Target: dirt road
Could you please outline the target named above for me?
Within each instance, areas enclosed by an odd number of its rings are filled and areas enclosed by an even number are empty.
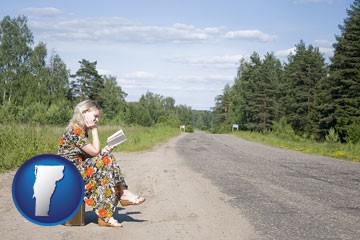
[[[176,149],[177,143],[188,136],[186,133],[150,151],[130,154],[116,154],[118,161],[124,172],[128,183],[132,191],[146,197],[147,201],[143,205],[124,208],[118,207],[115,217],[124,224],[124,228],[107,228],[97,227],[96,216],[89,208],[86,213],[86,226],[80,227],[67,227],[62,225],[51,227],[38,226],[28,221],[18,213],[13,203],[11,195],[11,185],[15,172],[11,172],[0,175],[0,220],[1,224],[0,233],[2,239],[133,239],[220,239],[259,239],[253,228],[237,209],[230,206],[231,197],[223,193],[208,180],[192,170],[184,163],[184,159],[180,157]]]
[[[261,239],[280,239],[303,240],[334,239],[360,240],[360,164],[357,163],[281,149],[250,142],[230,135],[208,134],[198,132],[179,139],[176,146],[179,155],[183,156],[187,165],[207,178],[226,194],[232,197],[230,204],[238,209],[251,223]]]

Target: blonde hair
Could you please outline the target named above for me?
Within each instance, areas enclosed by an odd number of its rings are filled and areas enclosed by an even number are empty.
[[[90,100],[85,100],[79,103],[75,106],[73,115],[70,121],[69,120],[68,128],[79,127],[84,131],[87,132],[87,130],[85,122],[83,115],[83,113],[87,111],[91,111],[95,109],[98,109],[100,112],[100,109],[96,103],[94,101]]]

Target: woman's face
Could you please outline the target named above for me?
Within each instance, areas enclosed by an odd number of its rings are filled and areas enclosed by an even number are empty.
[[[100,111],[96,108],[93,109],[89,110],[88,109],[87,113],[95,123],[95,124],[99,121],[99,117]]]

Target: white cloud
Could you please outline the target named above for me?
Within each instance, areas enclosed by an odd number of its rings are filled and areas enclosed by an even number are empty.
[[[226,28],[224,27],[208,27],[204,28],[204,30],[206,33],[213,34],[220,33]]]
[[[123,79],[120,77],[119,83],[123,90],[128,94],[127,101],[138,101],[142,94],[146,93],[147,90],[166,97],[171,96],[176,100],[176,104],[184,104],[192,107],[195,109],[199,109],[210,110],[214,103],[214,97],[219,94],[220,94],[225,84],[234,82],[234,75],[225,75],[217,74],[215,75],[178,75],[174,76],[166,75],[161,75],[157,76],[156,80],[152,80],[148,81],[143,79]],[[129,75],[128,73],[123,75]]]
[[[100,75],[113,75],[113,72],[110,70],[99,68],[97,70]]]
[[[332,42],[328,40],[318,39],[319,40],[315,40],[314,43],[315,44],[321,46],[328,46],[328,47],[332,46],[333,42]]]
[[[150,88],[156,91],[155,92],[166,89],[170,90],[190,89],[199,91],[200,89],[204,91],[208,90],[211,88],[218,89],[222,89],[223,85],[234,80],[234,75],[217,74],[211,75],[181,75],[177,76],[163,75],[158,75],[150,73],[143,71],[138,72],[121,74],[118,80],[121,87],[127,88],[131,88],[146,89]]]
[[[251,40],[255,40],[265,42],[272,41],[276,39],[277,37],[278,36],[266,34],[259,30],[240,30],[238,31],[230,31],[225,34],[225,38],[232,39],[238,39]]]
[[[229,68],[233,68],[239,65],[240,58],[241,59],[245,57],[242,55],[223,55],[221,56],[200,57],[179,57],[169,58],[168,60],[175,63],[187,64],[189,65],[205,67],[212,67]]]
[[[31,15],[43,17],[55,16],[61,14],[62,12],[61,10],[53,7],[48,7],[40,8],[28,7],[30,8],[25,8],[20,10],[20,13],[28,15]]]
[[[296,52],[296,47],[291,48],[282,50],[279,50],[274,53],[275,55],[276,56],[280,58],[286,58],[291,54],[295,54]],[[333,48],[323,47],[319,47],[319,51],[324,54],[326,55],[324,56],[329,56],[333,55]]]
[[[295,54],[296,50],[296,48],[294,47],[292,48],[287,49],[279,50],[274,53],[275,55],[276,56],[280,58],[288,57],[291,53],[294,54]]]
[[[216,74],[186,74],[180,75],[151,73],[146,71],[141,70],[134,72],[122,73],[118,74],[118,83],[127,94],[127,101],[138,101],[140,97],[148,91],[167,97],[172,97],[176,100],[176,104],[184,104],[192,107],[195,109],[204,109],[208,110],[214,105],[214,97],[219,94],[220,94],[225,84],[234,82],[234,74],[228,74],[230,75],[220,73]],[[150,75],[148,79],[142,77]],[[139,79],[135,77],[139,75]],[[155,76],[155,79],[150,77]]]
[[[194,42],[212,39],[215,35],[222,31],[221,28],[214,27],[198,28],[192,25],[177,23],[171,26],[166,26],[146,25],[139,23],[133,22],[127,19],[118,17],[110,17],[106,18],[92,18],[67,20],[47,21],[35,18],[29,20],[29,26],[40,35],[46,39],[69,41],[104,41],[109,42],[118,41],[141,42]]]
[[[318,50],[326,56],[331,57],[333,55],[334,49],[332,46],[333,44],[333,42],[328,40],[323,40],[319,39],[314,41],[314,45],[315,45],[320,49]]]
[[[220,39],[224,37],[228,39],[253,40],[264,42],[272,41],[278,38],[274,35],[270,35],[258,30],[242,30],[225,32],[227,27],[223,26],[215,27],[210,26],[202,27],[181,23],[176,23],[170,26],[148,25],[132,21],[128,19],[120,17],[75,18],[77,19],[59,18],[41,18],[45,16],[56,15],[63,13],[59,9],[50,7],[48,8],[28,8],[21,10],[25,13],[32,13],[28,19],[29,26],[36,34],[40,38],[45,41],[51,40],[72,42],[76,41],[103,42],[129,42],[152,43],[162,42],[183,43],[202,42],[214,39]]]
[[[334,51],[334,49],[332,48],[320,47],[319,50],[320,52],[325,54],[327,56],[332,56]]]

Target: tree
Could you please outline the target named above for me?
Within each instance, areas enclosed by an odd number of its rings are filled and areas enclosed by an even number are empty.
[[[22,106],[26,108],[33,104],[37,103],[44,106],[46,108],[45,104],[47,97],[47,93],[45,87],[45,82],[47,77],[46,68],[46,60],[47,52],[46,45],[40,42],[30,53],[29,58],[26,62],[26,70],[20,74],[22,79],[18,82],[18,86],[13,92],[13,97],[18,100],[15,103],[16,107],[20,107]],[[31,89],[31,91],[28,90]]]
[[[49,63],[46,61],[47,57],[47,49],[45,43],[39,42],[32,50],[33,38],[32,32],[28,29],[26,17],[22,16],[14,19],[6,17],[0,22],[0,89],[1,95],[0,99],[1,109],[1,115],[7,115],[6,119],[2,116],[1,121],[35,122],[40,123],[63,123],[67,121],[70,110],[69,94],[68,73],[66,66],[58,54],[51,56]]]
[[[125,122],[128,124],[136,124],[141,125],[146,127],[150,127],[153,123],[149,111],[142,105],[138,102],[129,102],[127,105],[125,112]]]
[[[33,44],[33,36],[27,25],[27,19],[24,15],[13,19],[7,16],[0,22],[0,84],[1,94],[0,103],[4,104],[6,102],[11,103],[22,103],[23,99],[22,89],[26,88],[25,81],[30,79],[25,77],[29,71],[29,60],[32,50],[30,46]]]
[[[213,115],[211,111],[199,110],[192,110],[193,122],[193,126],[196,128],[203,130],[207,130],[211,128],[212,117]]]
[[[47,67],[48,73],[48,78],[46,82],[46,90],[48,93],[48,97],[47,101],[48,105],[50,105],[59,101],[66,101],[71,100],[71,95],[69,82],[69,78],[70,74],[68,69],[67,69],[66,65],[61,58],[59,54],[55,53],[51,56],[49,63]]]
[[[180,125],[180,121],[176,112],[175,99],[171,97],[165,97],[162,102],[162,104],[164,108],[165,115],[161,116],[160,117],[157,122],[158,123],[162,123],[166,124],[170,126],[176,127]]]
[[[104,81],[104,86],[100,93],[99,99],[100,98],[104,108],[103,113],[106,118],[110,120],[118,117],[122,117],[120,115],[124,112],[126,107],[126,103],[125,98],[127,95],[117,83],[116,78],[115,76],[105,76],[103,77]]]
[[[104,87],[104,81],[96,69],[97,61],[93,62],[84,59],[80,62],[79,60],[80,66],[75,75],[72,76],[76,79],[72,83],[73,96],[79,99],[79,101],[89,98],[97,102],[103,108],[103,102],[102,104],[100,93]]]
[[[271,129],[273,121],[280,118],[282,111],[281,106],[279,101],[281,94],[280,84],[282,72],[282,67],[280,61],[271,53],[266,54],[264,59],[262,61],[255,51],[251,56],[249,61],[241,60],[236,79],[231,91],[230,90],[231,100],[229,106],[229,115],[232,123],[238,123],[241,129],[261,131]]]
[[[226,125],[230,124],[231,121],[229,115],[229,108],[231,100],[231,88],[229,84],[226,84],[223,90],[223,94],[219,95],[215,98],[215,105],[212,109],[212,110],[214,114],[214,118],[212,124],[215,129],[219,129],[222,125]]]
[[[165,98],[164,98],[162,102],[163,102],[163,105],[166,111],[169,112],[173,112],[175,109],[175,99],[171,97],[167,97]]]
[[[193,124],[192,123],[193,115],[192,117],[192,112],[191,108],[185,105],[184,105],[181,104],[176,106],[176,113],[180,122],[180,124],[189,125]]]
[[[285,73],[285,86],[286,96],[284,100],[286,102],[285,107],[286,115],[289,122],[297,134],[307,134],[312,135],[316,133],[318,123],[317,123],[315,99],[317,87],[321,79],[325,77],[327,72],[326,70],[325,59],[318,49],[309,44],[308,48],[303,41],[301,41],[296,47],[295,54],[290,54],[288,61],[284,68]]]
[[[256,130],[256,126],[259,124],[258,110],[256,107],[258,101],[255,96],[260,77],[259,77],[261,62],[260,56],[255,51],[250,57],[250,62],[242,61],[239,69],[235,87],[236,91],[235,95],[239,95],[237,104],[239,105],[239,114],[240,118],[239,121],[241,127],[248,130]]]
[[[261,62],[259,69],[254,77],[254,92],[253,96],[255,104],[254,105],[254,109],[257,114],[254,117],[256,116],[256,121],[254,121],[254,125],[252,128],[259,131],[268,130],[272,129],[272,122],[279,119],[282,112],[279,101],[281,94],[280,83],[282,71],[282,67],[280,62],[273,54],[267,53],[264,58]]]
[[[165,116],[165,109],[163,105],[164,99],[164,97],[159,94],[155,94],[149,91],[147,91],[146,94],[141,96],[139,102],[142,106],[150,115],[151,118],[154,123],[156,123],[160,117],[161,116]]]
[[[360,117],[360,0],[355,0],[347,11],[348,17],[344,20],[344,24],[339,26],[341,34],[335,38],[337,42],[333,45],[334,49],[334,54],[331,60],[329,77],[325,78],[322,84],[326,92],[323,94],[327,96],[319,107],[321,111],[320,121],[321,125],[321,131],[324,133],[332,127],[336,127],[335,128],[343,142],[348,134],[349,128],[353,124],[359,121]]]

